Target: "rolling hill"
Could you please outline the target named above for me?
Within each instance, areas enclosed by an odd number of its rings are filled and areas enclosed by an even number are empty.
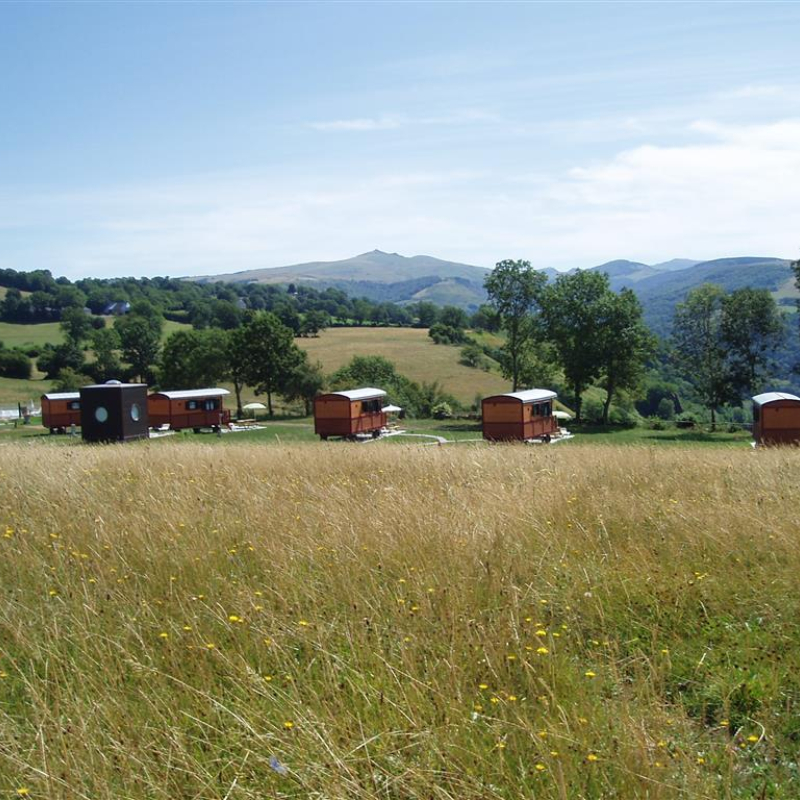
[[[345,260],[308,263],[276,268],[198,277],[191,280],[236,282],[303,283],[322,289],[332,287],[345,291],[347,295],[403,304],[424,301],[474,310],[487,299],[482,285],[488,269],[422,255],[406,257],[399,254],[374,250]],[[647,321],[656,332],[662,335],[667,333],[676,304],[685,298],[688,292],[706,282],[719,284],[727,291],[749,286],[769,289],[785,306],[798,297],[789,261],[772,257],[734,257],[701,262],[695,260],[679,258],[651,265],[640,262],[620,259],[589,268],[607,273],[614,291],[627,287],[633,289],[643,304]],[[544,271],[552,281],[560,272],[547,267]]]
[[[303,283],[322,289],[331,287],[343,290],[350,296],[365,297],[371,300],[407,303],[425,299],[443,306],[450,304],[470,309],[477,308],[485,299],[483,281],[489,270],[485,268],[443,260],[423,255],[408,257],[375,249],[344,260],[325,262],[311,262],[289,266],[199,277],[191,279],[204,282],[223,281],[229,282],[290,283]]]

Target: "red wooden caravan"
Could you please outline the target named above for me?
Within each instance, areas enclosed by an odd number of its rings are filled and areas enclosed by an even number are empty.
[[[159,392],[148,395],[148,410],[150,427],[158,427],[168,424],[174,431],[190,428],[197,432],[202,428],[211,428],[216,431],[230,422],[230,411],[224,408],[223,399],[230,391],[219,388]]]
[[[482,425],[484,438],[493,441],[522,441],[538,439],[548,441],[559,434],[558,420],[553,416],[553,402],[557,396],[555,392],[540,389],[522,391],[492,396],[482,399]]]
[[[42,419],[42,425],[50,429],[51,433],[63,433],[71,426],[81,426],[80,392],[70,392],[68,393],[49,393],[41,396]]]
[[[753,397],[753,433],[756,445],[773,444],[800,444],[800,398],[791,394],[780,392],[769,392]]]
[[[331,436],[353,438],[359,434],[371,434],[376,438],[387,422],[387,414],[382,409],[382,399],[387,396],[385,391],[374,388],[360,388],[360,389],[327,393],[317,396],[314,401],[315,433],[325,440]]]

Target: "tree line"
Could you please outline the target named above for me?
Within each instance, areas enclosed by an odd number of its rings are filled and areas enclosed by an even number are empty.
[[[641,391],[646,372],[677,373],[709,412],[713,427],[718,409],[725,404],[737,405],[774,379],[774,355],[787,335],[782,315],[769,290],[744,288],[727,294],[718,286],[704,285],[694,290],[676,307],[670,340],[660,342],[644,324],[641,305],[632,290],[611,291],[608,275],[592,270],[561,274],[551,282],[526,261],[505,260],[498,263],[485,282],[491,308],[496,312],[506,338],[501,350],[500,364],[504,375],[511,381],[513,389],[550,385],[559,372],[570,392],[577,421],[581,421],[584,392],[594,384],[605,390],[601,422],[608,423],[611,404],[620,393]],[[800,289],[800,266],[795,266]]]

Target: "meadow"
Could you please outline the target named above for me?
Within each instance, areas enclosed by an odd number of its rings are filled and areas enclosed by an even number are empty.
[[[800,792],[798,773],[800,674],[799,512],[800,454],[797,450],[583,446],[362,447],[338,443],[264,447],[255,443],[221,449],[205,437],[176,437],[133,445],[35,447],[33,441],[3,440],[0,504],[0,793],[41,798],[558,798],[795,798]]]
[[[426,329],[399,328],[355,327],[351,328],[332,328],[322,332],[318,338],[296,339],[297,344],[306,351],[312,361],[320,361],[325,373],[330,373],[343,366],[357,355],[376,355],[385,357],[394,363],[398,372],[417,382],[438,383],[464,405],[471,405],[477,395],[485,396],[510,390],[509,385],[498,372],[486,372],[459,364],[460,347],[433,344]]]

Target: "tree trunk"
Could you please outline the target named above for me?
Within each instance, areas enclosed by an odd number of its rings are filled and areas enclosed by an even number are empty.
[[[716,432],[716,409],[712,406],[710,410],[711,412],[711,432]]]
[[[582,421],[581,416],[581,411],[582,401],[581,394],[577,385],[575,385],[574,388],[575,408],[576,416],[575,418],[576,424],[581,424]]]
[[[602,420],[602,424],[607,427],[609,420],[609,413],[614,391],[610,386],[607,391],[607,396],[604,402]]]
[[[242,384],[239,382],[234,380],[233,382],[236,398],[236,415],[239,420],[243,417],[243,410],[242,406],[241,397]]]
[[[271,391],[267,391],[268,409],[268,413],[269,417],[273,417],[274,415],[272,401],[272,395]]]

